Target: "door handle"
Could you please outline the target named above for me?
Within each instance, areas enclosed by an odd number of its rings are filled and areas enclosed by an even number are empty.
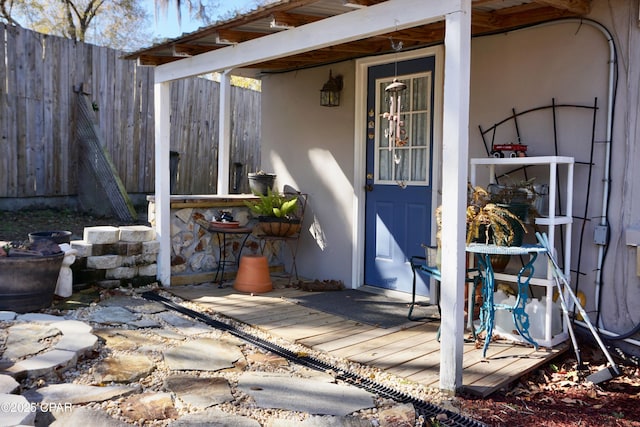
[[[365,185],[365,191],[369,192],[373,191],[373,184],[371,184],[370,182]],[[374,178],[373,173],[369,172],[366,175],[366,180],[373,180]]]

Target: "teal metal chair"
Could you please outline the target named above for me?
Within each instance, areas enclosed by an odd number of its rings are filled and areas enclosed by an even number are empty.
[[[412,293],[412,298],[407,318],[412,321],[435,320],[441,320],[440,292],[441,280],[441,273],[438,267],[434,265],[428,265],[426,256],[413,256],[409,259],[413,274]],[[436,290],[436,303],[438,308],[439,318],[435,318],[428,316],[414,316],[413,312],[416,305],[420,305],[416,300],[416,277],[418,272],[427,275],[435,280]],[[472,300],[475,308],[475,291],[482,278],[477,268],[468,268],[467,275],[465,280],[472,288],[469,296]],[[471,328],[475,340],[476,334],[475,328]],[[438,342],[440,339],[440,327],[437,334]],[[467,314],[472,316],[474,310]]]

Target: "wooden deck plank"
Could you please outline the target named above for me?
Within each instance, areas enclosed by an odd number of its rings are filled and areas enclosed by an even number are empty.
[[[344,320],[343,327],[338,326],[334,328],[331,324],[331,329],[324,332],[305,339],[299,339],[295,342],[316,349],[316,346],[325,343],[351,335],[365,332],[375,328],[375,327],[348,320]]]
[[[431,333],[422,333],[418,335],[414,335],[384,343],[379,346],[360,353],[349,356],[348,359],[359,363],[368,364],[377,364],[379,359],[397,354],[420,345],[434,340],[436,332],[432,331]],[[411,358],[408,353],[404,353],[404,357],[408,360]]]
[[[335,355],[340,349],[351,348],[356,345],[371,341],[377,338],[382,338],[390,336],[407,329],[405,325],[402,325],[390,328],[376,328],[360,334],[357,334],[335,340],[331,342],[321,344],[317,346],[319,350],[330,352]]]
[[[256,313],[262,313],[269,310],[268,305],[262,305],[258,308],[256,305],[239,302],[232,302],[228,305],[217,303],[200,302],[200,304],[210,310],[234,318],[243,318],[250,319],[256,316]],[[286,310],[286,308],[280,308],[280,310]],[[277,309],[273,309],[273,311],[277,311]]]
[[[293,305],[288,305],[284,304],[282,305],[262,305],[251,307],[250,311],[244,310],[242,316],[242,320],[248,323],[252,323],[260,324],[260,322],[268,321],[276,317],[281,317],[285,315],[292,317],[302,317],[305,315],[312,313],[317,313],[319,312],[303,307],[297,307]],[[228,311],[221,309],[222,314]]]
[[[271,333],[278,334],[281,329],[298,325],[302,327],[319,329],[321,332],[330,329],[340,329],[342,324],[344,323],[344,319],[324,313],[315,311],[313,312],[303,312],[302,314],[295,317],[283,317],[279,320],[274,320],[270,322],[261,321],[260,327],[270,331]]]
[[[399,372],[395,374],[405,376],[409,379],[428,386],[437,388],[439,383],[439,359],[436,364],[437,365],[430,366],[425,362],[425,369],[419,371],[407,372]],[[465,343],[463,351],[463,371],[470,366],[483,361],[481,349],[476,348],[475,343],[471,342],[469,343]],[[497,353],[501,351],[500,347],[495,346],[488,349],[489,354]],[[465,385],[464,374],[463,376],[463,388]]]
[[[255,308],[253,313],[243,316],[242,321],[255,325],[270,324],[286,318],[300,318],[314,312],[313,310],[305,309],[302,307],[291,306],[293,307],[282,307],[276,310],[270,309]]]
[[[409,379],[415,382],[423,384],[416,376],[419,374],[430,373],[435,373],[439,375],[440,355],[439,348],[433,347],[432,351],[413,359],[389,368],[388,371],[398,376]]]
[[[341,322],[324,325],[310,325],[297,323],[269,331],[271,333],[287,340],[312,347],[303,343],[307,342],[314,341],[324,342],[323,341],[331,338],[326,338],[327,335],[334,336],[339,333],[343,333],[346,329],[341,326]]]
[[[532,348],[527,348],[520,346],[510,347],[500,354],[500,364],[493,365],[493,369],[473,366],[463,372],[463,380],[465,383],[465,389],[469,392],[484,398],[496,390],[509,384],[543,364],[556,357],[569,349],[569,345],[564,343],[551,350],[540,350],[536,351]]]
[[[409,346],[399,351],[384,355],[371,360],[369,363],[387,370],[391,370],[391,368],[402,365],[411,365],[415,363],[413,361],[423,356],[433,353],[439,353],[440,345],[436,338],[434,334],[425,341],[421,343]]]
[[[399,377],[434,388],[439,388],[440,345],[436,339],[439,322],[422,323],[411,322],[392,328],[381,328],[364,324],[338,316],[307,308],[286,299],[308,293],[291,288],[279,289],[260,295],[241,294],[229,287],[220,289],[214,284],[207,287],[182,286],[177,289],[176,295],[184,299],[188,299],[202,307],[251,325],[278,337],[342,358],[376,367]],[[466,391],[485,397],[570,348],[567,343],[550,350],[536,351],[531,347],[498,341],[490,344],[486,358],[482,358],[482,348],[476,348],[475,343],[466,343],[463,352],[463,387]]]
[[[334,349],[330,352],[335,355],[340,357],[347,358],[370,352],[372,350],[383,347],[386,345],[391,344],[397,341],[410,338],[415,337],[424,333],[424,331],[420,326],[422,325],[417,325],[410,328],[400,330],[390,333],[381,334],[376,337],[367,339],[357,343],[347,346]]]

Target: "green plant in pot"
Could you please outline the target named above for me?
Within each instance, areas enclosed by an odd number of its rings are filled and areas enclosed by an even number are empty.
[[[275,236],[289,236],[299,232],[301,227],[299,217],[297,213],[299,209],[298,196],[291,194],[281,194],[268,189],[267,194],[256,194],[260,199],[256,201],[246,201],[245,205],[250,209],[252,213],[258,217],[260,231],[264,234]]]

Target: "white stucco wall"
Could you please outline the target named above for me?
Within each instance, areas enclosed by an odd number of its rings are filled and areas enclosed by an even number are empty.
[[[472,45],[470,129],[470,157],[486,156],[478,126],[485,129],[515,112],[555,104],[592,105],[596,97],[599,109],[596,117],[594,159],[590,189],[587,193],[588,166],[581,164],[575,167],[574,216],[588,218],[583,231],[581,218],[574,222],[571,268],[575,270],[580,252],[580,288],[587,296],[587,309],[594,320],[597,283],[598,247],[593,242],[594,227],[600,220],[603,201],[604,147],[607,120],[608,44],[604,34],[589,25],[572,22],[543,26],[474,39]],[[288,184],[310,193],[305,235],[299,252],[298,265],[301,275],[319,279],[339,279],[351,286],[353,237],[354,128],[354,71],[351,61],[324,67],[263,77],[263,147],[262,158],[263,168],[278,173],[278,187]],[[636,248],[627,245],[625,239],[629,228],[640,229],[640,169],[633,164],[640,158],[636,141],[640,132],[638,109],[640,94],[640,32],[637,3],[623,0],[594,0],[591,17],[611,30],[618,49],[618,82],[611,154],[611,194],[609,206],[610,243],[603,268],[601,318],[606,329],[615,332],[625,332],[640,322],[640,279],[636,274]],[[592,111],[560,108],[557,113],[558,154],[575,157],[577,162],[590,162]],[[517,122],[524,142],[529,145],[529,156],[554,154],[553,119],[549,110],[525,116]],[[330,68],[345,78],[341,107],[336,108],[319,107],[319,90],[327,79]],[[502,142],[514,141],[514,129],[501,136]],[[533,170],[529,176],[547,174]]]
[[[512,107],[517,112],[550,104],[553,97],[557,104],[593,104],[594,98],[598,99],[591,183],[588,189],[588,163],[591,157],[591,111],[559,109],[556,118],[559,154],[576,157],[576,163],[573,204],[574,221],[571,264],[573,284],[577,283],[587,298],[586,308],[592,321],[596,320],[595,303],[600,285],[601,326],[612,332],[624,333],[639,323],[640,279],[636,274],[636,248],[625,243],[628,228],[640,229],[639,174],[634,164],[640,157],[637,146],[639,85],[638,70],[640,66],[639,46],[638,3],[621,1],[594,1],[591,18],[605,26],[611,33],[617,48],[618,81],[616,90],[611,153],[610,200],[607,208],[610,242],[607,250],[600,284],[597,272],[599,246],[594,243],[594,228],[601,222],[605,173],[605,143],[606,139],[609,53],[607,36],[594,27],[578,22],[554,23],[504,34],[474,39],[472,50],[470,156],[485,156],[484,147],[477,125],[485,129],[512,114]],[[520,132],[529,148],[529,155],[553,155],[553,119],[547,111],[528,115],[518,120]],[[509,142],[515,139],[515,131],[513,127],[510,134],[496,136],[496,142]],[[581,275],[576,276],[579,258]],[[584,229],[581,217],[587,218]]]
[[[353,97],[353,62],[345,62],[331,66],[281,74],[266,75],[262,79],[263,96],[262,125],[262,169],[277,173],[276,187],[280,189],[285,185],[290,185],[309,195],[304,224],[304,233],[298,253],[297,264],[299,273],[305,277],[323,280],[342,280],[347,286],[351,285],[351,269],[353,213],[353,135],[354,108]],[[320,107],[320,90],[328,78],[330,68],[334,76],[343,74],[344,82],[340,107]]]
[[[508,33],[474,39],[472,46],[472,71],[470,117],[470,157],[486,157],[487,153],[478,126],[485,130],[516,112],[553,105],[572,105],[593,106],[596,98],[599,108],[596,116],[595,141],[605,141],[609,51],[605,37],[599,30],[580,22],[574,22],[548,24]],[[587,308],[594,309],[596,272],[598,261],[597,247],[593,242],[594,225],[598,222],[603,198],[604,144],[594,144],[594,157],[590,188],[588,189],[590,155],[592,147],[593,110],[559,106],[554,119],[552,108],[517,117],[517,121],[521,142],[528,145],[528,156],[544,156],[557,155],[574,157],[576,162],[574,173],[572,248],[570,269],[584,274],[572,274],[572,282],[587,295]],[[535,177],[537,183],[548,183],[548,168],[529,168],[526,176],[517,171],[501,183]],[[497,129],[495,143],[516,142],[516,123],[511,121]],[[566,231],[556,227],[555,232],[559,261],[564,266],[562,237],[566,236]],[[562,206],[564,215],[568,195],[562,192],[556,202]],[[560,168],[560,187],[566,182],[564,175],[565,168]],[[487,134],[484,139],[490,148],[492,134]],[[589,219],[582,230],[582,218]],[[540,231],[548,232],[548,227],[540,227]],[[529,234],[528,240],[535,241],[534,235]],[[554,140],[554,125],[558,136]]]

